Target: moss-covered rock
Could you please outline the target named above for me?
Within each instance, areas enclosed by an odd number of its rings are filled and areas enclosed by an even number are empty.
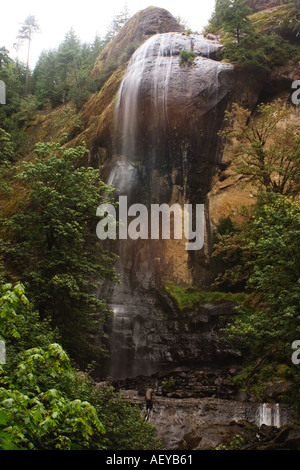
[[[261,34],[270,34],[274,33],[279,35],[285,39],[298,44],[300,43],[299,33],[300,27],[300,19],[296,13],[295,7],[291,4],[282,4],[269,9],[259,11],[255,11],[250,17],[256,31]]]
[[[254,13],[255,12],[268,9],[273,7],[276,6],[281,5],[284,3],[286,3],[285,0],[248,0],[247,3],[249,7],[253,9]]]

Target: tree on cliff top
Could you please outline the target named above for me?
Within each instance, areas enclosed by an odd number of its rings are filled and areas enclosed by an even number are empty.
[[[28,42],[27,51],[27,57],[26,76],[25,91],[25,95],[27,95],[28,91],[29,71],[29,67],[30,51],[31,41],[33,36],[36,32],[40,31],[40,28],[34,16],[30,15],[25,19],[25,20],[20,29],[17,38],[21,43],[25,40],[29,41]]]
[[[240,43],[241,38],[243,35],[251,33],[253,29],[251,22],[248,17],[253,11],[247,4],[246,0],[217,0],[214,13],[210,22],[212,26],[216,28],[216,29],[221,28],[228,34],[233,37]]]
[[[108,29],[108,31],[105,37],[105,40],[108,41],[114,38],[125,24],[130,18],[130,12],[128,7],[127,4],[125,4],[122,11],[121,11],[113,16],[111,23]]]

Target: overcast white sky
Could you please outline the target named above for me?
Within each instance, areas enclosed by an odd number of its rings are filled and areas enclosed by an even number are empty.
[[[70,0],[50,0],[46,1],[36,0],[8,0],[2,3],[0,16],[1,20],[0,29],[0,47],[5,46],[10,52],[12,58],[19,56],[20,60],[26,60],[25,47],[17,52],[13,47],[20,26],[29,15],[34,15],[41,28],[41,32],[37,34],[32,42],[30,66],[33,67],[42,50],[56,49],[67,33],[72,27],[82,42],[92,42],[96,34],[104,37],[114,15],[123,10],[126,3],[131,15],[151,5],[167,9],[174,16],[179,16],[186,21],[192,30],[201,32],[202,28],[206,25],[214,8],[215,0],[159,0],[155,1],[149,0],[86,0],[82,1]]]

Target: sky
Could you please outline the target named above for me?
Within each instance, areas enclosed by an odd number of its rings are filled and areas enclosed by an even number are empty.
[[[183,19],[192,30],[200,32],[207,23],[214,9],[215,0],[156,0],[108,0],[104,1],[98,0],[86,0],[82,1],[70,0],[51,0],[46,1],[36,0],[9,0],[2,3],[1,12],[0,35],[0,47],[5,47],[10,51],[10,56],[14,59],[18,58],[26,63],[26,46],[21,47],[18,51],[13,47],[20,27],[29,14],[35,16],[41,31],[35,35],[32,41],[30,59],[30,67],[33,68],[42,50],[56,49],[63,40],[67,32],[72,28],[82,42],[92,43],[97,33],[100,37],[104,37],[112,20],[113,16],[123,10],[126,3],[131,16],[150,5],[166,9],[174,16]]]

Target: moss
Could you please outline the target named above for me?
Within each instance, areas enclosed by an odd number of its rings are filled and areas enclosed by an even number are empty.
[[[283,5],[285,6],[280,6],[276,8],[271,11],[260,11],[251,15],[249,17],[255,27],[256,31],[260,33],[279,32],[287,19],[292,18],[294,9],[292,5]]]
[[[241,293],[236,293],[213,291],[204,291],[200,290],[195,287],[188,287],[184,288],[176,286],[169,281],[165,281],[164,288],[171,298],[175,300],[177,305],[180,310],[192,309],[198,305],[204,304],[210,302],[216,302],[227,301],[239,303],[245,300],[245,294]]]

